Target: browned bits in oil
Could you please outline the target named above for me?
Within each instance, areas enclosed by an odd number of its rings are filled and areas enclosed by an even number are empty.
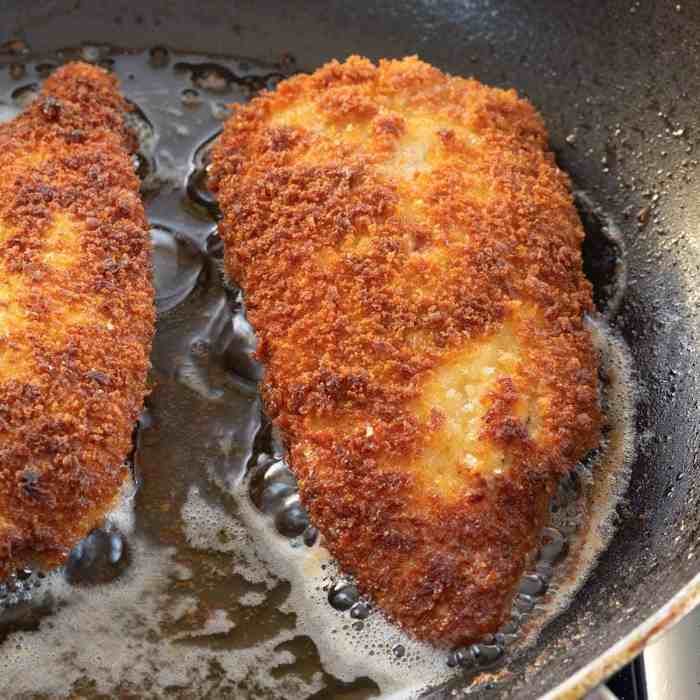
[[[19,63],[14,63],[9,65],[9,71],[10,75],[13,80],[18,80],[22,78],[26,75],[26,69],[24,65]]]
[[[0,54],[19,55],[25,55],[29,52],[29,48],[23,40],[14,38],[6,42],[0,46]]]

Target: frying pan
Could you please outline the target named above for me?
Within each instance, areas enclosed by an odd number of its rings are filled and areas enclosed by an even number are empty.
[[[358,53],[374,59],[416,54],[448,72],[473,76],[488,84],[518,89],[543,113],[559,163],[622,229],[626,244],[627,288],[613,324],[631,348],[638,386],[636,424],[639,445],[627,496],[618,509],[615,536],[570,607],[545,628],[537,644],[510,665],[511,676],[492,688],[481,686],[478,697],[577,698],[616,670],[700,601],[700,507],[700,408],[696,354],[700,324],[700,241],[696,128],[700,97],[700,4],[692,2],[512,0],[387,0],[379,2],[228,0],[193,3],[182,0],[142,0],[138,2],[41,0],[29,3],[1,0],[0,41],[21,37],[34,48],[52,50],[90,40],[143,49],[158,44],[193,52],[234,54],[272,62],[285,52],[293,55],[301,69],[312,69],[330,59]],[[600,290],[611,273],[606,250],[588,241],[587,271]],[[430,692],[431,700],[462,696],[459,680]],[[593,213],[588,228],[604,225]]]

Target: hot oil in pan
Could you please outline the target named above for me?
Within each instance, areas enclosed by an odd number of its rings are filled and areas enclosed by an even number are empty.
[[[160,48],[141,54],[122,54],[103,47],[86,47],[34,62],[6,64],[0,75],[0,118],[10,118],[32,99],[42,78],[59,62],[75,58],[103,63],[120,77],[126,95],[137,107],[130,120],[140,134],[141,148],[135,160],[152,226],[159,319],[153,354],[152,390],[138,430],[133,460],[135,483],[129,486],[118,511],[74,551],[65,569],[44,576],[26,570],[0,588],[0,652],[3,657],[1,696],[144,697],[328,698],[409,697],[458,673],[476,677],[487,668],[494,675],[574,594],[612,534],[612,517],[626,486],[633,445],[633,384],[627,352],[607,324],[625,287],[623,243],[615,228],[583,193],[576,197],[587,227],[587,271],[596,283],[596,301],[605,313],[591,322],[601,359],[607,425],[602,448],[562,483],[552,505],[552,522],[514,600],[512,618],[498,634],[466,649],[437,650],[403,636],[336,570],[300,504],[294,478],[284,464],[281,445],[262,414],[256,387],[262,370],[252,358],[256,343],[240,291],[222,278],[222,245],[216,234],[217,209],[203,178],[209,146],[226,116],[225,103],[245,101],[261,88],[272,87],[294,67],[290,60],[267,66],[252,61],[177,55]]]

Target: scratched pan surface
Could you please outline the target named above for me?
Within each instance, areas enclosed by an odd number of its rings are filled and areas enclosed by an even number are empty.
[[[700,290],[697,116],[700,105],[700,5],[650,2],[297,2],[64,2],[31,2],[1,2],[0,42],[21,38],[34,54],[2,56],[4,64],[28,62],[32,75],[14,67],[16,87],[30,86],[44,69],[35,57],[87,43],[146,49],[161,44],[184,54],[169,59],[184,64],[202,63],[193,54],[243,57],[226,63],[234,76],[220,96],[215,81],[197,90],[191,68],[167,66],[170,94],[189,88],[174,112],[149,89],[153,115],[176,145],[140,168],[153,192],[149,206],[160,263],[161,315],[153,365],[157,387],[141,428],[137,469],[147,467],[133,512],[116,519],[107,543],[117,563],[106,563],[106,579],[146,559],[158,576],[117,584],[116,593],[76,571],[71,575],[85,599],[71,629],[84,650],[109,638],[104,628],[137,630],[130,663],[119,644],[90,652],[51,653],[62,614],[70,619],[71,603],[61,604],[63,589],[56,585],[36,604],[14,604],[2,630],[3,658],[11,651],[16,676],[0,680],[4,695],[49,697],[62,688],[30,684],[22,669],[45,667],[46,675],[64,675],[73,693],[90,697],[121,696],[234,697],[330,697],[376,697],[379,686],[367,677],[344,683],[341,658],[328,663],[342,669],[335,674],[317,670],[320,650],[289,632],[295,616],[285,604],[290,588],[256,563],[228,502],[218,511],[222,494],[253,454],[276,449],[260,426],[259,403],[253,388],[257,370],[245,353],[252,345],[235,289],[220,286],[213,218],[205,194],[177,210],[176,204],[200,154],[180,151],[215,134],[221,100],[243,99],[290,70],[312,69],[328,59],[358,53],[374,58],[416,54],[445,70],[516,89],[530,98],[545,117],[559,162],[606,215],[588,214],[587,268],[602,300],[611,270],[611,251],[595,233],[608,217],[619,224],[626,242],[627,286],[614,325],[631,349],[638,385],[636,431],[639,445],[626,498],[618,506],[615,537],[570,607],[543,630],[536,645],[509,664],[509,675],[473,691],[476,697],[576,697],[620,665],[699,600],[699,410],[696,363]],[[159,598],[158,606],[135,615],[125,602],[119,617],[100,614],[107,597],[112,607],[141,595]],[[254,676],[252,669],[270,661],[240,651],[253,645],[277,655],[277,665],[292,671]],[[89,48],[87,58],[109,61],[128,85],[131,57],[98,55]],[[171,510],[191,512],[190,530],[163,528]],[[436,698],[459,696],[469,684],[459,677],[431,693]],[[193,577],[207,588],[210,610],[200,610],[190,594]],[[261,616],[255,602],[265,595],[279,598],[278,612]],[[236,574],[222,573],[231,550],[241,555]],[[18,106],[8,82],[3,92],[7,115]],[[163,629],[170,637],[173,659],[161,657]],[[139,538],[118,543],[120,529],[132,531],[135,518]],[[178,113],[195,106],[205,116],[183,120]],[[40,654],[39,632],[47,652],[21,664],[21,654]],[[231,633],[235,621],[245,632],[247,646]],[[159,578],[165,559],[172,575],[165,586]],[[207,354],[226,356],[223,365],[204,361]],[[197,669],[197,675],[183,680],[177,669]],[[111,665],[119,669],[122,681],[108,678]],[[206,459],[196,439],[207,434]],[[165,614],[156,631],[149,617]],[[138,104],[141,96],[127,86],[127,94]],[[400,663],[389,675],[409,674]],[[188,551],[186,566],[174,553]],[[233,610],[231,596],[246,601]]]

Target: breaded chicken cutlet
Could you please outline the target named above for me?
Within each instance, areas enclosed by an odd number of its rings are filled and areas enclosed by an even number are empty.
[[[290,465],[298,478],[302,500],[338,562],[389,616],[418,638],[444,644],[468,642],[498,629],[508,616],[516,585],[537,542],[557,480],[598,443],[601,419],[597,393],[597,360],[583,315],[592,309],[591,287],[583,276],[580,248],[583,235],[566,176],[556,166],[543,122],[532,106],[512,92],[489,88],[474,80],[451,77],[415,58],[378,63],[354,56],[343,64],[332,62],[312,74],[293,77],[234,112],[214,150],[210,176],[224,215],[219,229],[225,243],[228,274],[242,285],[266,370],[262,388],[266,409],[286,436]]]
[[[127,105],[119,93],[116,79],[100,68],[78,63],[59,68],[46,82],[36,101],[15,119],[0,126],[0,576],[30,561],[49,566],[63,562],[72,547],[95,526],[114,505],[129,471],[124,461],[131,448],[134,424],[143,403],[154,318],[149,234],[130,153],[134,143],[122,120]]]

